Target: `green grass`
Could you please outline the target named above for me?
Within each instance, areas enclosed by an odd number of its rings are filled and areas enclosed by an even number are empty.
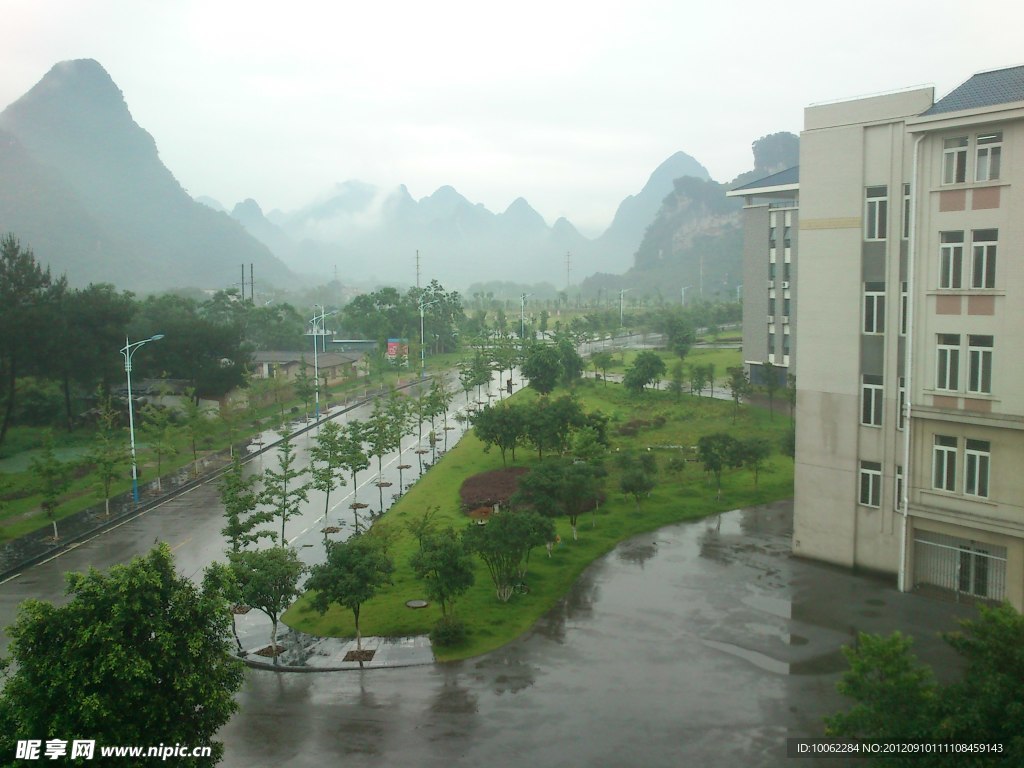
[[[733,509],[792,496],[792,460],[777,453],[771,459],[771,470],[762,473],[756,489],[751,473],[739,469],[725,472],[720,502],[698,463],[688,462],[684,471],[675,475],[665,467],[671,456],[693,457],[690,451],[677,446],[694,446],[701,435],[720,431],[768,437],[777,446],[788,425],[788,419],[742,405],[734,425],[731,402],[685,396],[679,404],[665,392],[649,392],[634,398],[617,385],[588,384],[578,386],[577,393],[586,410],[600,410],[611,418],[612,449],[651,449],[660,455],[658,485],[638,513],[634,502],[618,493],[618,469],[608,461],[607,500],[598,513],[579,520],[579,540],[574,543],[567,518],[556,521],[561,542],[548,559],[543,547],[533,551],[527,577],[531,592],[499,604],[485,567],[478,562],[475,585],[456,605],[456,614],[470,627],[469,641],[458,648],[434,648],[437,659],[447,661],[473,657],[500,647],[528,630],[536,620],[558,602],[588,565],[626,538],[670,524]],[[459,508],[458,488],[466,477],[501,466],[500,452],[484,453],[480,442],[470,433],[415,485],[376,525],[389,527],[396,537],[390,551],[395,563],[394,583],[361,608],[362,634],[391,637],[427,634],[441,615],[436,606],[415,610],[405,607],[406,600],[424,598],[422,587],[408,565],[417,544],[404,525],[436,505],[438,524],[460,529],[469,524]],[[313,635],[354,637],[352,613],[335,605],[321,617],[303,596],[288,610],[283,619],[290,626]],[[652,420],[663,415],[664,425],[627,438],[615,436],[616,426],[635,419]],[[517,465],[531,465],[537,456],[525,447],[516,451]],[[529,390],[515,397],[533,397]]]
[[[715,368],[715,375],[716,381],[723,381],[727,376],[727,368],[743,365],[741,351],[736,349],[692,348],[684,359],[684,367],[713,364]],[[608,370],[615,373],[622,373],[632,364],[638,354],[643,351],[652,351],[659,355],[665,362],[667,371],[670,371],[679,358],[669,351],[662,349],[655,349],[643,350],[630,348],[613,352],[614,361]],[[588,361],[589,370],[593,367]]]

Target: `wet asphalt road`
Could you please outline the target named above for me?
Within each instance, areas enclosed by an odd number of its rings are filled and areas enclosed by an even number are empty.
[[[786,738],[820,736],[822,716],[844,706],[834,687],[844,663],[839,649],[861,631],[888,633],[896,629],[915,635],[917,653],[926,661],[948,666],[951,656],[936,632],[955,628],[953,617],[972,613],[964,607],[896,592],[889,583],[790,558],[791,504],[726,513],[717,529],[715,519],[669,527],[625,542],[589,569],[562,603],[523,637],[494,653],[466,662],[417,668],[310,674],[250,671],[239,697],[240,711],[219,735],[226,745],[225,766],[473,766],[777,766],[786,764]],[[796,764],[840,766],[844,762],[804,760]]]

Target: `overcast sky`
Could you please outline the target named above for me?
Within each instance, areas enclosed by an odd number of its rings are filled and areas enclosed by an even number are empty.
[[[564,215],[588,235],[604,230],[622,198],[638,191],[656,166],[679,149],[696,157],[718,181],[728,181],[752,166],[751,141],[769,132],[799,131],[807,104],[931,84],[940,97],[977,71],[1024,63],[1024,2],[997,0],[978,6],[959,0],[814,2],[687,2],[683,0],[464,2],[185,0],[0,0],[5,39],[0,60],[0,107],[20,97],[59,60],[96,58],[122,90],[135,120],[154,136],[164,162],[193,196],[209,195],[229,207],[250,196],[266,210],[300,208],[340,181],[354,178],[388,188],[404,182],[417,199],[446,184],[497,213],[522,195],[551,223]]]

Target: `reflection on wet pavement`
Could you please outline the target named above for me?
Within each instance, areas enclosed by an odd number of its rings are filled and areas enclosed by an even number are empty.
[[[225,767],[275,763],[316,767],[344,756],[346,765],[480,766],[485,765],[577,766],[773,766],[786,764],[785,738],[820,736],[822,716],[844,706],[834,686],[846,664],[840,650],[860,633],[902,631],[916,636],[915,650],[923,660],[948,667],[950,654],[936,633],[955,628],[955,616],[969,615],[970,609],[895,592],[892,583],[789,557],[791,504],[782,503],[675,526],[631,539],[588,569],[565,598],[525,636],[484,657],[453,664],[401,669],[300,675],[250,671],[239,699],[242,709],[220,734],[226,745]]]

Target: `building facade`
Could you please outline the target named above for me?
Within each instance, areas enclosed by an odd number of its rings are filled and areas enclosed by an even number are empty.
[[[794,554],[897,575],[901,589],[945,592],[960,598],[1004,600],[1024,609],[1024,422],[1024,337],[1024,220],[1024,66],[978,74],[936,103],[929,88],[807,108],[801,142],[800,189],[801,305],[801,353],[797,370],[797,435]]]
[[[745,370],[754,384],[762,384],[765,380],[765,362],[771,363],[775,370],[773,374],[783,385],[795,371],[796,357],[797,315],[796,311],[799,213],[799,168],[794,167],[728,191],[727,197],[743,197],[744,254],[743,259],[743,357]]]

